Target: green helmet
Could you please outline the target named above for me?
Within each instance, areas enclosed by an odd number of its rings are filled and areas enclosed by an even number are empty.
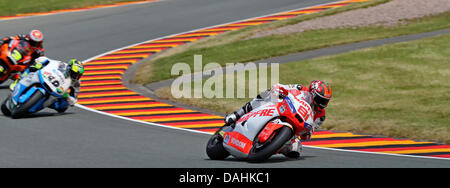
[[[73,59],[68,62],[68,69],[70,77],[74,80],[79,80],[83,74],[84,72],[84,68],[83,63],[75,59]]]

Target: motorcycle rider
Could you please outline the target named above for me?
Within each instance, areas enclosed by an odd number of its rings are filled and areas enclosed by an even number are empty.
[[[18,35],[3,38],[0,42],[1,49],[2,49],[1,53],[10,53],[12,58],[8,58],[14,62],[9,62],[13,65],[23,65],[27,67],[32,62],[37,58],[44,55],[44,48],[43,46],[44,36],[41,31],[37,30],[32,30],[29,34],[25,35],[20,34]],[[6,70],[6,65],[0,65],[0,73],[4,73]],[[20,76],[15,74],[14,79],[16,79]],[[8,61],[6,58],[4,61]]]
[[[70,106],[74,106],[77,101],[77,97],[80,90],[80,79],[84,72],[84,68],[82,62],[75,59],[71,60],[67,63],[50,59],[44,56],[37,58],[34,62],[34,64],[29,67],[14,83],[10,85],[10,89],[13,90],[19,81],[24,78],[29,74],[37,71],[45,67],[51,62],[56,62],[65,67],[67,76],[71,77],[71,86],[67,92],[63,94],[63,98],[59,99],[49,107],[55,110],[60,113],[65,112]]]
[[[294,137],[294,138],[284,145],[280,152],[286,156],[292,158],[299,158],[302,149],[301,140],[305,141],[310,139],[315,129],[319,128],[325,120],[325,110],[332,95],[331,87],[325,82],[320,80],[313,80],[308,88],[300,84],[286,85],[278,84],[274,85],[271,89],[264,91],[251,101],[247,103],[241,108],[239,110],[227,115],[225,118],[226,125],[232,125],[239,120],[239,118],[256,108],[266,103],[266,99],[270,96],[270,92],[273,91],[278,92],[280,98],[284,98],[289,92],[295,96],[303,99],[308,102],[311,106],[314,112],[314,122],[311,128],[311,130],[300,135],[300,140],[298,137]]]

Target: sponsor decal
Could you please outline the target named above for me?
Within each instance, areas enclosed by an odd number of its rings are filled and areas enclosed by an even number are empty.
[[[292,112],[292,113],[296,113],[296,111],[295,107],[289,97],[286,97],[285,100],[289,106]]]
[[[62,94],[64,89],[63,88],[61,85],[60,87],[56,89],[58,94]]]
[[[43,75],[44,78],[47,78],[52,75],[52,74],[48,72],[44,72]]]
[[[305,122],[304,124],[305,130],[306,128],[309,132],[310,131],[312,130],[312,126],[309,124]]]
[[[300,104],[300,106],[298,110],[298,112],[302,118],[303,118],[305,122],[308,121],[308,120],[311,116],[311,112],[312,110],[310,105],[304,101],[302,100],[297,99],[297,100]]]
[[[254,112],[247,113],[244,117],[240,118],[238,122],[246,121],[247,120],[253,117],[257,117],[257,116],[261,117],[266,116],[273,116],[273,112],[274,113],[276,109],[275,108],[271,108],[269,109],[265,109]]]
[[[224,138],[224,143],[244,153],[248,154],[253,145],[252,141],[247,138],[243,135],[237,132],[229,132],[231,133],[226,133],[225,140]]]
[[[243,142],[234,138],[232,138],[231,141],[232,144],[239,147],[239,148],[244,149],[246,145],[247,144]]]
[[[283,105],[281,105],[279,109],[280,110],[280,114],[283,114],[285,111],[285,109]]]
[[[224,143],[229,144],[230,136],[228,135],[226,135],[224,139]]]

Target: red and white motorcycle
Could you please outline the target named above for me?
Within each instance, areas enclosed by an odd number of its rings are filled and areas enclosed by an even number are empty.
[[[259,107],[244,115],[233,125],[226,125],[220,128],[210,139],[207,144],[206,152],[210,159],[217,160],[221,160],[226,158],[231,155],[239,159],[247,160],[250,162],[262,162],[269,158],[273,155],[278,153],[285,143],[291,140],[294,136],[299,135],[312,130],[313,118],[313,112],[309,103],[299,96],[295,96],[285,91],[282,92],[286,94],[283,100],[278,99],[277,92],[271,91],[271,95],[266,104]]]

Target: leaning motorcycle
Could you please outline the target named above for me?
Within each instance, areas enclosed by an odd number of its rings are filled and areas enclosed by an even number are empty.
[[[17,119],[29,114],[35,113],[48,107],[55,103],[56,101],[64,98],[71,85],[71,80],[67,72],[67,65],[58,63],[60,62],[51,61],[50,63],[39,71],[30,73],[17,84],[12,93],[2,104],[1,109],[4,115]]]
[[[16,73],[20,73],[24,71],[28,66],[21,64],[23,63],[19,63],[25,59],[27,53],[25,45],[29,45],[22,41],[16,46],[18,47],[11,49],[11,45],[5,44],[1,45],[0,50],[0,84],[1,84],[10,78],[16,75]]]
[[[296,135],[300,135],[312,129],[313,117],[313,112],[310,105],[306,101],[291,94],[286,94],[287,96],[282,99],[275,102],[270,102],[255,109],[241,117],[234,125],[226,125],[220,128],[210,139],[207,144],[206,152],[210,159],[217,160],[221,160],[226,158],[231,155],[239,159],[246,160],[250,162],[262,162],[278,152],[282,148],[284,144]]]

